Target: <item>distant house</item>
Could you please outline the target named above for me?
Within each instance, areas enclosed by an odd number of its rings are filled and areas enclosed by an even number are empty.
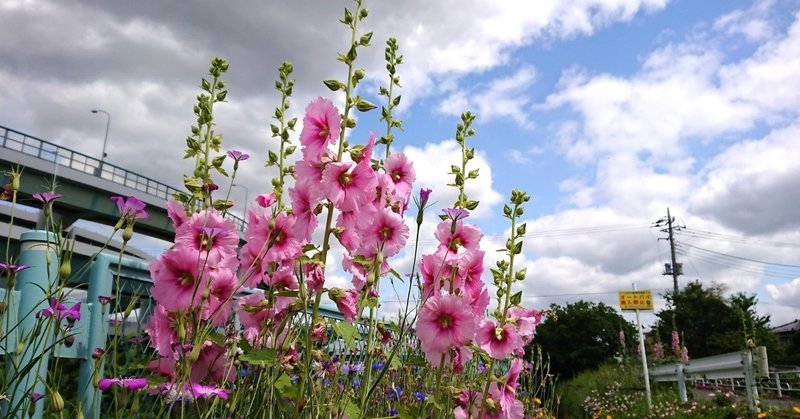
[[[786,342],[791,339],[792,335],[800,330],[800,319],[795,319],[797,320],[772,328],[771,330],[781,341]]]

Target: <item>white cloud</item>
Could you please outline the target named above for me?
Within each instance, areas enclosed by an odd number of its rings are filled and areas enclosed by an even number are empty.
[[[800,302],[800,277],[789,282],[778,284],[770,284],[766,286],[766,288],[769,294],[776,302],[796,305],[799,300]]]
[[[510,119],[519,126],[529,129],[533,129],[533,123],[527,113],[527,109],[532,100],[528,91],[536,79],[536,72],[533,67],[525,65],[520,68],[512,75],[495,79],[484,86],[480,86],[464,91],[457,91],[441,101],[438,108],[439,112],[451,115],[458,115],[465,110],[475,110],[481,122],[505,118]]]
[[[458,198],[458,192],[456,188],[444,185],[454,182],[454,175],[448,175],[451,169],[451,165],[461,166],[461,147],[453,140],[447,140],[439,143],[428,143],[422,148],[407,146],[403,149],[403,153],[413,162],[417,177],[415,188],[431,188],[433,191],[430,198],[432,202],[436,202],[436,208],[443,208],[452,207]],[[465,192],[470,200],[477,200],[481,203],[471,216],[478,218],[486,217],[493,212],[494,206],[502,200],[502,195],[493,189],[492,178],[492,170],[481,150],[476,150],[475,158],[467,163],[467,171],[479,169],[479,178],[466,181]]]

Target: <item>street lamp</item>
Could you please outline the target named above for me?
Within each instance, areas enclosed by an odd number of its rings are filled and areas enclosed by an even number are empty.
[[[239,184],[232,184],[233,187],[240,187],[244,189],[245,193],[245,201],[244,210],[243,212],[246,217],[246,213],[249,203],[249,190],[246,186]]]
[[[100,162],[97,175],[101,175],[102,171],[102,168],[104,160],[107,155],[106,150],[108,139],[108,135],[110,127],[111,115],[107,111],[98,109],[94,109],[90,111],[95,114],[101,113],[105,114],[107,118],[107,122],[105,134]]]

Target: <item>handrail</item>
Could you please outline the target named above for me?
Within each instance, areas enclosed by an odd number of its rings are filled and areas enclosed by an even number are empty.
[[[2,147],[12,150],[79,171],[120,185],[125,186],[158,198],[166,200],[179,190],[163,183],[131,171],[59,145],[34,137],[13,129],[0,125],[0,137],[2,141]],[[231,213],[226,213],[226,218],[234,222],[239,229],[243,231],[246,226],[245,220]]]

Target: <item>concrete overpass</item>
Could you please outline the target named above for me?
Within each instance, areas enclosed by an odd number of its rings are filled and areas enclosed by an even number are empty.
[[[59,184],[57,192],[64,196],[54,204],[54,213],[60,217],[65,228],[80,219],[113,226],[120,217],[111,196],[135,196],[147,204],[150,219],[137,221],[136,232],[149,236],[171,241],[174,236],[171,220],[167,216],[166,201],[177,189],[143,175],[135,173],[81,153],[0,125],[0,185],[8,184],[9,178],[5,172],[18,165],[24,168],[17,202],[30,206],[41,206],[31,197],[34,193],[46,191],[50,180],[56,177]],[[227,217],[236,223],[241,232],[244,227],[244,220],[228,212]]]

